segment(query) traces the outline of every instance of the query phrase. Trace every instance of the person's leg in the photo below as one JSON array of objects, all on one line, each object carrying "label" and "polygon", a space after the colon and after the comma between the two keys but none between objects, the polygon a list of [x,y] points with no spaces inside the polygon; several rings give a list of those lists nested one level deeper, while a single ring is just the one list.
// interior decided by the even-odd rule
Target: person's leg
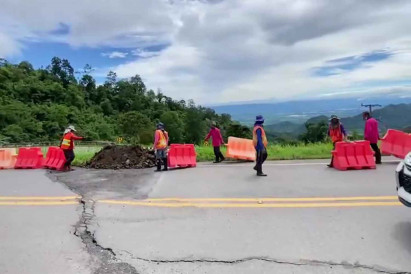
[{"label": "person's leg", "polygon": [[75,157],[74,151],[72,150],[67,150],[68,152],[67,165],[67,169],[70,170],[71,170],[71,164],[73,161]]},{"label": "person's leg", "polygon": [[218,163],[220,161],[219,152],[218,154],[219,147],[214,146],[213,149],[214,149],[215,161],[214,163]]},{"label": "person's leg", "polygon": [[[331,155],[331,161],[329,165],[327,166],[329,167],[333,167],[333,155]],[[333,143],[333,150],[335,150],[335,143]]]},{"label": "person's leg", "polygon": [[225,158],[221,151],[220,147],[218,147],[218,152],[220,160],[220,161],[224,161],[225,159]]},{"label": "person's leg", "polygon": [[161,150],[157,149],[156,154],[156,164],[157,168],[156,171],[161,171],[161,160],[162,156],[161,158],[162,155]]},{"label": "person's leg", "polygon": [[372,146],[371,147],[374,151],[375,152],[375,156],[376,164],[381,164],[381,154],[380,150],[378,146],[378,144],[374,143],[370,145]]},{"label": "person's leg", "polygon": [[63,168],[64,171],[68,169],[70,163],[69,161],[70,157],[70,153],[69,150],[63,150],[65,157],[66,160],[64,165]]},{"label": "person's leg", "polygon": [[263,162],[262,162],[263,164],[266,160],[268,156],[268,154],[266,149],[264,149],[263,152]]},{"label": "person's leg", "polygon": [[167,171],[168,169],[168,162],[166,150],[163,150],[162,161],[163,159],[163,164],[164,166],[163,171]]},{"label": "person's leg", "polygon": [[261,164],[262,166],[261,158],[262,152],[261,150],[257,150],[256,153],[256,164],[254,169],[257,171],[257,174],[261,172],[262,172],[262,168]]},{"label": "person's leg", "polygon": [[267,175],[262,172],[262,165],[267,156],[265,151],[263,150],[258,150],[257,153],[257,163],[256,167],[257,171],[257,176],[265,176]]}]

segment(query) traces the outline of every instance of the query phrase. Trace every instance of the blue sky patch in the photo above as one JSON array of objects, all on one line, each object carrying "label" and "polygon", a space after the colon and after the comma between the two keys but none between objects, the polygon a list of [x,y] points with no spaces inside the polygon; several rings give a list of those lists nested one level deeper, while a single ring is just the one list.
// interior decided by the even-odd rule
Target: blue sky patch
[{"label": "blue sky patch", "polygon": [[375,51],[361,55],[355,56],[351,56],[330,60],[326,61],[324,66],[319,67],[315,68],[313,74],[318,77],[326,77],[341,74],[345,72],[354,70],[359,68],[363,65],[382,61],[389,58],[394,54],[386,50],[378,50],[380,51]]}]

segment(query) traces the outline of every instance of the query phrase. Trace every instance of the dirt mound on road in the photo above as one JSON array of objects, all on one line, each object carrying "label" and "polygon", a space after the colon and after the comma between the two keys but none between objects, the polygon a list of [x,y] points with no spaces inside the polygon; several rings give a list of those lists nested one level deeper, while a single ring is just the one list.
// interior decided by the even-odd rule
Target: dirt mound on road
[{"label": "dirt mound on road", "polygon": [[91,168],[100,169],[137,169],[155,167],[155,158],[154,151],[146,149],[140,146],[119,146],[111,145],[103,148],[100,152],[96,153],[92,159],[87,163],[87,167]]}]

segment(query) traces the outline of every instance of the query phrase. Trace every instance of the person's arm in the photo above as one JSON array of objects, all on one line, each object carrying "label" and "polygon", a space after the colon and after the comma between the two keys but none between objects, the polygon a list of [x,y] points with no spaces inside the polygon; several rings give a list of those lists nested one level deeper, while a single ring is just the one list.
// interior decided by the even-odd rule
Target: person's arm
[{"label": "person's arm", "polygon": [[78,136],[73,133],[72,134],[71,139],[74,140],[81,140],[84,138],[79,136]]},{"label": "person's arm", "polygon": [[212,132],[212,130],[210,130],[208,134],[204,140],[204,141],[208,141],[210,139]]},{"label": "person's arm", "polygon": [[164,132],[165,137],[166,139],[166,143],[168,147],[169,144],[169,137],[168,132]]},{"label": "person's arm", "polygon": [[364,133],[364,138],[365,140],[369,140],[369,136],[370,130],[371,129],[370,126],[369,120],[367,120],[365,124]]},{"label": "person's arm", "polygon": [[157,132],[157,130],[154,135],[154,149],[157,145],[159,140],[159,136]]},{"label": "person's arm", "polygon": [[263,145],[262,137],[262,133],[261,129],[257,129],[256,133],[257,135],[257,147],[261,146],[262,145]]},{"label": "person's arm", "polygon": [[341,124],[340,123],[340,128],[343,136],[343,140],[346,141],[348,141],[347,134],[345,129],[343,125]]},{"label": "person's arm", "polygon": [[225,143],[222,136],[220,129],[219,132],[220,144],[225,144]]}]

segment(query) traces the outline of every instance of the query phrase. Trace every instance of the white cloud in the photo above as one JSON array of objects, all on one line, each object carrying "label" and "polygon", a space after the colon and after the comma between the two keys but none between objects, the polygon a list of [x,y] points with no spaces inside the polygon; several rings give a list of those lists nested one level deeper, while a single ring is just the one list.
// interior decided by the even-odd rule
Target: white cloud
[{"label": "white cloud", "polygon": [[127,57],[128,53],[127,52],[113,51],[114,52],[110,52],[102,53],[102,56],[107,57],[111,59],[118,58],[123,58]]},{"label": "white cloud", "polygon": [[[404,88],[395,81],[411,80],[411,33],[407,30],[411,29],[411,2],[406,0],[389,1],[381,0],[341,1],[319,0],[282,0],[270,1],[262,0],[244,1],[230,0],[222,1],[154,0],[148,1],[138,0],[110,1],[98,4],[91,0],[58,1],[36,0],[5,0],[0,13],[0,43],[2,38],[1,33],[6,33],[8,47],[0,44],[0,54],[15,54],[9,48],[19,48],[17,41],[28,37],[42,39],[57,39],[73,46],[112,46],[118,48],[137,49],[130,52],[136,60],[111,68],[121,77],[128,77],[139,73],[150,88],[160,88],[169,96],[186,99],[192,98],[202,103],[212,103],[317,96],[324,94],[353,94],[357,92],[388,92]],[[363,64],[353,71],[334,69],[340,74],[328,77],[315,77],[312,69],[326,65],[326,61],[351,56],[358,56],[377,50],[386,50],[394,53],[390,58],[377,62]],[[68,25],[71,31],[64,35],[50,35],[49,32],[57,28],[60,23]],[[144,50],[147,46],[167,44],[167,48],[161,51]],[[117,54],[112,57],[121,58],[126,55]]]}]

